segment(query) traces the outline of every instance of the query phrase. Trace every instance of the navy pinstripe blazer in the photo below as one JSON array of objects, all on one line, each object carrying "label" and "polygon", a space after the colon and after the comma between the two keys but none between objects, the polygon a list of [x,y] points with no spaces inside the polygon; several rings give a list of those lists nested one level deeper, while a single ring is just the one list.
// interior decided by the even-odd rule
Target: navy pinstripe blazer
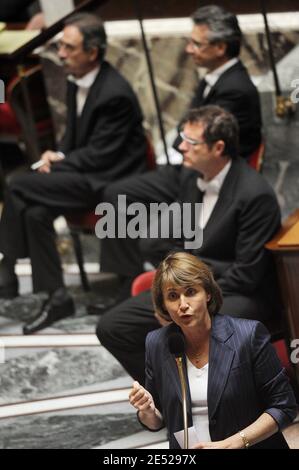
[{"label": "navy pinstripe blazer", "polygon": [[[223,315],[216,315],[212,320],[212,325],[210,341],[208,383],[208,402],[209,428],[212,441],[222,440],[236,433],[253,422],[264,412],[269,413],[276,421],[280,430],[292,422],[296,415],[296,400],[288,379],[272,345],[267,330],[260,322],[234,318]],[[178,372],[174,357],[168,350],[168,338],[171,333],[180,330],[176,324],[171,325],[149,333],[146,340],[146,388],[153,396],[156,406],[162,414],[168,431],[170,442],[170,448],[179,448],[173,433],[183,429],[182,400]],[[277,433],[253,447],[258,448],[287,448],[287,444],[281,432]],[[188,427],[192,426],[190,390],[188,384]]]}]

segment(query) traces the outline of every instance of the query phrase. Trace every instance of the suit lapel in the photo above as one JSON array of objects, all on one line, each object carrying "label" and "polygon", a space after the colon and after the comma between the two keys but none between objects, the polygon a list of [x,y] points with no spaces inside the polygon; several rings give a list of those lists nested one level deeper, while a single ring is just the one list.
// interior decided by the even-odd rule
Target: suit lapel
[{"label": "suit lapel", "polygon": [[[225,343],[231,337],[234,332],[227,317],[223,315],[216,315],[212,321],[212,325],[210,343],[208,380],[208,400],[209,418],[211,420],[216,411],[226,384],[228,379],[235,353],[233,349]],[[182,403],[182,395],[178,371],[175,359],[168,349],[168,335],[175,331],[181,331],[174,323],[169,329],[166,339],[164,352],[165,368],[168,374],[170,382],[169,388],[173,387],[181,403]],[[191,403],[191,397],[188,378],[186,362],[186,358],[184,356],[184,371],[187,383],[187,412],[191,423],[192,414]]]},{"label": "suit lapel", "polygon": [[65,143],[65,147],[64,151],[66,152],[71,150],[75,147],[76,143],[76,131],[77,123],[76,104],[76,100],[77,86],[72,82],[68,81],[67,84],[67,117],[66,130]]},{"label": "suit lapel", "polygon": [[205,100],[203,96],[204,91],[207,84],[206,80],[203,78],[199,83],[197,89],[196,89],[194,97],[191,102],[191,108],[195,108],[199,107],[203,104]]},{"label": "suit lapel", "polygon": [[180,204],[185,203],[190,203],[194,204],[194,203],[202,201],[203,193],[199,189],[197,185],[197,178],[201,175],[197,171],[192,169],[188,169],[182,166],[181,168],[180,183],[180,187],[179,191],[178,200]]},{"label": "suit lapel", "polygon": [[178,371],[176,363],[174,356],[169,353],[168,352],[166,359],[166,369],[169,374],[170,379],[173,386],[176,390],[176,392],[181,402],[182,402],[182,397],[181,388],[180,384]]},{"label": "suit lapel", "polygon": [[207,241],[210,235],[215,232],[215,225],[219,225],[221,218],[225,216],[227,208],[229,208],[233,200],[235,192],[235,186],[238,179],[239,171],[239,166],[240,164],[238,159],[233,159],[231,167],[224,181],[220,191],[218,199],[214,208],[204,229],[204,236]]},{"label": "suit lapel", "polygon": [[225,342],[234,333],[229,324],[227,317],[220,315],[216,315],[213,320],[212,326],[210,346],[209,363],[208,388],[208,399],[209,419],[212,419],[216,411],[229,376],[230,371],[235,353]]},{"label": "suit lapel", "polygon": [[214,92],[215,93],[219,87],[220,89],[222,85],[222,82],[229,78],[230,73],[235,73],[236,70],[242,71],[244,68],[243,64],[240,61],[238,62],[228,69],[222,74],[220,76],[216,83],[214,85],[210,90],[206,97],[203,98],[203,102],[202,103],[203,105],[208,104],[213,96]]},{"label": "suit lapel", "polygon": [[[170,386],[175,388],[178,397],[181,403],[183,403],[182,392],[181,387],[178,370],[176,362],[174,356],[169,353],[169,357],[166,360],[166,369],[169,375],[170,379]],[[186,359],[184,356],[183,361],[184,374],[186,379],[186,388],[187,408],[187,412],[191,419],[191,398],[189,385],[187,369],[186,363]]]},{"label": "suit lapel", "polygon": [[[180,203],[183,211],[183,204],[190,203],[191,208],[190,213],[188,217],[190,216],[190,222],[188,219],[188,224],[193,231],[198,225],[198,221],[196,218],[195,203],[201,203],[203,199],[203,192],[198,189],[197,183],[197,179],[199,175],[198,171],[182,168],[182,177],[180,189],[180,193],[178,198],[178,202]],[[181,220],[181,228],[182,240],[186,241],[184,228],[183,224],[187,219],[187,214],[184,215]]]},{"label": "suit lapel", "polygon": [[84,141],[87,130],[89,128],[89,124],[92,114],[94,110],[94,104],[99,101],[99,97],[103,89],[103,85],[104,81],[109,69],[108,63],[102,62],[100,70],[95,80],[90,89],[85,103],[80,117],[78,120],[78,124],[77,145],[80,146]]},{"label": "suit lapel", "polygon": [[[176,388],[175,389],[178,397],[181,403],[183,402],[181,387],[178,370],[174,355],[170,354],[168,347],[168,335],[165,344],[165,349],[164,353],[166,366],[166,370],[169,376],[170,382],[170,387]],[[184,355],[183,361],[183,365],[187,388],[186,392],[187,396],[187,413],[191,416],[191,398],[188,379],[186,359]],[[174,323],[169,330],[169,334],[174,331],[181,331]]]}]

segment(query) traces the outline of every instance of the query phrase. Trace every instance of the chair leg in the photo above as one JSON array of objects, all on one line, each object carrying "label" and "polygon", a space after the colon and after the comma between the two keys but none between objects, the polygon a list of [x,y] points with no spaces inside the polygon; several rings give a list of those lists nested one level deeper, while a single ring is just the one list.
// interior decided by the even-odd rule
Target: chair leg
[{"label": "chair leg", "polygon": [[70,231],[73,241],[75,254],[80,273],[81,282],[82,284],[83,290],[87,292],[90,291],[90,287],[86,273],[84,267],[83,257],[83,253],[79,234],[76,231],[72,230]]}]

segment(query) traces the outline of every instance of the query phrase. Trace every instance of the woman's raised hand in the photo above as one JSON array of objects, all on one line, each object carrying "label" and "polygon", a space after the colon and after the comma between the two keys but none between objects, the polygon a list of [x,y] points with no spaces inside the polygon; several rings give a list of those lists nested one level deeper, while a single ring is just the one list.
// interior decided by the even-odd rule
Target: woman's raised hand
[{"label": "woman's raised hand", "polygon": [[155,405],[151,394],[143,387],[136,381],[134,381],[131,391],[129,395],[129,400],[130,404],[136,408],[139,411],[146,414],[151,414],[156,411],[155,410]]}]

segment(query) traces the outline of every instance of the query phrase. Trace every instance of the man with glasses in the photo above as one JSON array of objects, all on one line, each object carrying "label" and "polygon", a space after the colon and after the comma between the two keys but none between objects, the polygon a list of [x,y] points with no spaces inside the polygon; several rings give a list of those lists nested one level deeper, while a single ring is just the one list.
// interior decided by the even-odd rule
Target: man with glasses
[{"label": "man with glasses", "polygon": [[9,182],[5,196],[4,207],[0,227],[0,251],[4,256],[0,265],[0,298],[12,298],[18,294],[18,284],[14,269],[17,258],[31,257],[33,292],[46,291],[49,295],[36,317],[24,327],[24,334],[30,334],[52,324],[55,321],[73,314],[74,308],[73,300],[65,288],[53,224],[54,219],[62,214],[71,214],[94,208],[100,202],[103,189],[107,184],[122,177],[143,172],[146,168],[146,141],[142,125],[142,114],[137,98],[128,82],[104,59],[106,47],[106,34],[102,21],[94,15],[82,13],[67,19],[58,49],[58,54],[68,75],[66,132],[58,150],[48,150],[41,155],[41,159],[34,167],[35,171],[18,175]]},{"label": "man with glasses", "polygon": [[[192,101],[190,107],[195,108],[209,104],[218,105],[231,112],[237,119],[240,131],[240,156],[247,158],[258,148],[261,142],[261,113],[259,96],[256,88],[252,82],[245,67],[239,59],[242,35],[236,16],[223,8],[215,5],[208,5],[200,8],[193,13],[192,18],[194,24],[191,35],[186,47],[186,52],[191,55],[196,66],[205,68],[206,74],[199,84]],[[179,138],[175,143],[175,149],[179,144]]]},{"label": "man with glasses", "polygon": [[[135,202],[178,202],[182,208],[184,203],[203,203],[203,215],[193,222],[202,232],[202,245],[198,248],[191,248],[191,252],[212,267],[215,278],[222,289],[224,300],[221,313],[239,317],[256,319],[264,321],[278,313],[279,303],[275,297],[275,271],[270,254],[266,252],[264,246],[280,227],[280,210],[274,193],[264,178],[254,170],[239,156],[238,139],[238,125],[234,115],[217,106],[209,105],[188,112],[182,123],[180,151],[184,154],[182,167],[169,166],[157,172],[155,178],[148,173],[137,178],[130,178],[110,186],[104,194],[104,200],[115,202],[117,194],[126,194],[128,204]],[[150,291],[129,299],[108,311],[101,318],[96,332],[100,341],[122,364],[135,379],[142,383],[144,379],[144,345],[146,334],[160,325],[154,314]],[[119,265],[123,264],[127,272],[132,271],[142,270],[142,259],[149,261],[155,266],[172,250],[186,250],[185,238],[149,238],[138,240],[117,240],[120,248],[116,258]],[[168,214],[166,208],[160,219]],[[130,257],[128,248],[132,242],[131,251]]]},{"label": "man with glasses", "polygon": [[[186,52],[192,56],[196,66],[206,68],[207,72],[205,79],[201,80],[190,104],[190,109],[211,104],[220,106],[229,111],[236,117],[239,127],[239,155],[247,159],[259,146],[261,142],[261,115],[259,95],[248,74],[246,69],[238,57],[240,52],[242,36],[237,17],[223,8],[215,5],[210,5],[199,8],[193,13],[192,18],[194,24],[191,35],[186,47]],[[128,241],[126,250],[120,248],[123,240],[104,240],[103,244],[111,247],[104,251],[105,265],[109,271],[119,273],[128,278],[124,281],[128,288],[123,289],[123,294],[129,296],[132,277],[140,272],[140,266],[139,251],[135,250],[133,241]],[[151,189],[147,184],[143,185],[143,179],[134,182],[135,196],[139,195],[139,200],[154,200],[158,197],[158,202],[168,202],[176,199],[175,182],[170,186],[163,182],[163,170],[150,174],[145,181],[151,181]],[[179,151],[181,139],[179,134],[173,146]],[[176,168],[172,168],[173,179],[177,173]],[[120,260],[126,258],[123,264]],[[131,243],[132,248],[128,249]],[[113,198],[113,203],[117,203]],[[127,266],[131,267],[128,271]]]}]

